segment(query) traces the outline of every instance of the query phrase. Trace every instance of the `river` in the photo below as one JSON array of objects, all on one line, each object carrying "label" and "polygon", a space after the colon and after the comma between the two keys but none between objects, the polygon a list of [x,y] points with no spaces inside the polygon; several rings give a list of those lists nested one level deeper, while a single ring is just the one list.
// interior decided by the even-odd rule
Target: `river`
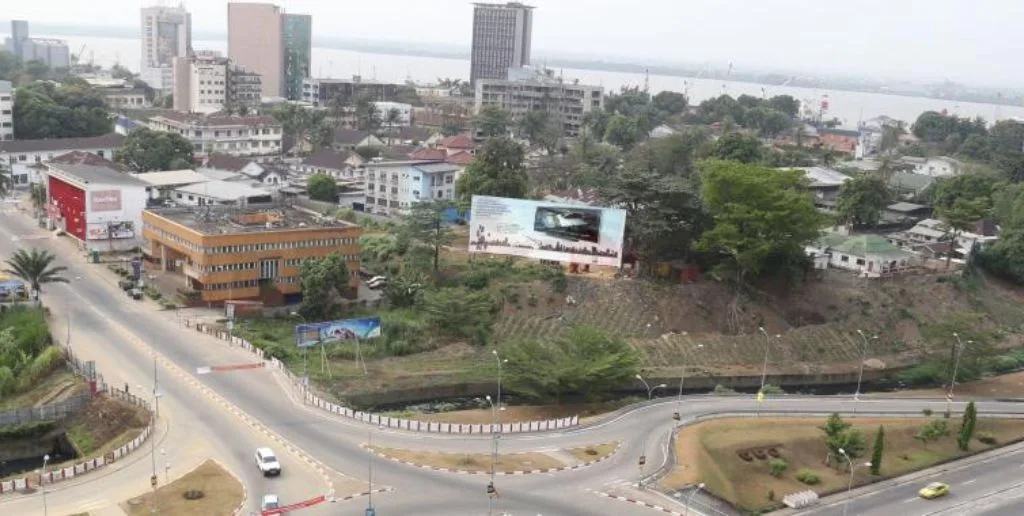
[{"label": "river", "polygon": [[[858,121],[884,115],[911,123],[923,112],[929,110],[944,111],[968,117],[980,116],[989,121],[1013,117],[1024,119],[1024,107],[940,100],[929,98],[834,90],[762,85],[742,82],[712,80],[650,74],[648,81],[652,92],[666,90],[686,92],[693,104],[724,93],[734,96],[745,94],[757,96],[789,94],[798,99],[817,104],[823,97],[828,96],[829,108],[826,118],[838,117],[845,127],[856,127]],[[423,83],[446,77],[468,77],[469,60],[461,59],[394,55],[315,47],[312,51],[312,74],[317,77],[350,77],[354,75],[392,82],[414,81]],[[72,53],[77,53],[85,44],[85,60],[92,58],[96,64],[107,67],[119,62],[130,69],[138,71],[142,45],[137,39],[119,38],[48,36],[67,40]],[[555,71],[568,79],[578,79],[582,83],[602,85],[609,91],[614,91],[624,85],[644,85],[645,77],[641,74],[593,70],[564,69]],[[227,42],[222,40],[206,41],[193,41],[194,48],[216,50],[226,53]]]}]

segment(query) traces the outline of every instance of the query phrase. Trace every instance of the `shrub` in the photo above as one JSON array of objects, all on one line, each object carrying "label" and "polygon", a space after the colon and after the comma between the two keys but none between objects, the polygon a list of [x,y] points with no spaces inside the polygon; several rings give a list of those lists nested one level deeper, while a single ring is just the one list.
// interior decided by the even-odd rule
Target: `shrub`
[{"label": "shrub", "polygon": [[713,395],[725,396],[728,395],[734,395],[738,393],[734,390],[724,386],[718,383],[712,392]]},{"label": "shrub", "polygon": [[796,479],[801,482],[807,485],[814,485],[819,483],[820,479],[818,475],[814,472],[810,470],[805,468],[800,470],[796,474]]},{"label": "shrub", "polygon": [[928,417],[932,416],[933,412],[934,411],[930,408],[927,408],[927,407],[921,410],[924,416]]},{"label": "shrub", "polygon": [[24,423],[0,426],[0,438],[11,439],[21,439],[34,437],[42,435],[52,430],[56,424],[52,421],[38,421],[36,422]]},{"label": "shrub", "polygon": [[768,493],[768,500],[770,501],[774,501],[775,499],[775,494],[774,490],[769,490]]},{"label": "shrub", "polygon": [[978,432],[976,437],[978,441],[988,445],[994,445],[998,443],[997,439],[992,433],[988,432],[980,431],[982,432]]},{"label": "shrub", "polygon": [[946,379],[947,373],[943,365],[936,363],[925,363],[910,368],[904,371],[899,374],[899,379],[911,385],[918,385],[939,384]]},{"label": "shrub", "polygon": [[765,395],[774,395],[785,394],[785,391],[781,387],[774,385],[770,384],[766,384],[762,390]]},{"label": "shrub", "polygon": [[769,461],[770,474],[775,477],[780,477],[783,473],[788,467],[788,464],[785,460],[778,458]]}]

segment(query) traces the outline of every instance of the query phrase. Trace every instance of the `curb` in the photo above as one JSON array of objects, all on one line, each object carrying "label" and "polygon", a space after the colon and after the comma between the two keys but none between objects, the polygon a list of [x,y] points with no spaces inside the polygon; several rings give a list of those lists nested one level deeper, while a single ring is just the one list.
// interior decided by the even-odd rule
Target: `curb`
[{"label": "curb", "polygon": [[[596,464],[604,461],[616,455],[623,445],[620,440],[612,452],[607,455],[592,461],[577,464],[570,466],[565,466],[554,468],[543,468],[509,471],[495,472],[495,476],[518,476],[535,474],[552,473],[579,470]],[[424,465],[395,458],[375,450],[368,450],[376,456],[387,460],[422,469],[464,475],[490,475],[490,471],[472,471]],[[536,452],[518,452],[505,455],[516,455]],[[367,449],[366,444],[360,444],[360,448]]]},{"label": "curb", "polygon": [[331,498],[329,501],[333,503],[341,501],[347,501],[365,496],[372,494],[377,494],[390,492],[395,489],[391,487],[383,487],[385,488],[380,488],[369,491],[365,491],[359,492],[344,496]]},{"label": "curb", "polygon": [[675,516],[683,516],[683,513],[672,510],[659,505],[654,504],[622,496],[614,495],[608,493],[589,489],[584,490],[599,496],[632,504],[643,507]]}]

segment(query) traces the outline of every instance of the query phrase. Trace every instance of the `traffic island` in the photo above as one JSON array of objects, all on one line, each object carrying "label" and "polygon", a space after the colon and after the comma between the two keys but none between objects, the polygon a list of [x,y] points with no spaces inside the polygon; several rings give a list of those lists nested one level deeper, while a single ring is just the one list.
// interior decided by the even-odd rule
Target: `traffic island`
[{"label": "traffic island", "polygon": [[[494,465],[494,473],[504,475],[518,475],[555,472],[582,468],[606,459],[617,451],[620,443],[614,442],[548,452],[531,452],[499,454]],[[492,455],[485,453],[450,453],[392,448],[375,446],[371,448],[374,454],[386,459],[426,469],[467,474],[490,474]]]},{"label": "traffic island", "polygon": [[[825,432],[826,418],[763,417],[729,418],[717,419],[683,427],[676,436],[674,452],[677,461],[675,467],[659,481],[658,488],[672,494],[687,487],[702,484],[707,491],[743,511],[762,512],[781,507],[783,497],[791,493],[811,490],[821,496],[845,490],[851,478],[848,462],[853,462],[853,485],[863,485],[898,476],[1023,440],[1024,420],[985,419],[980,415],[967,451],[959,450],[957,439],[962,419],[957,416],[947,419],[937,413],[926,417],[896,418],[846,417],[842,423],[851,425],[848,430],[859,431],[863,438],[850,460],[837,454],[830,455]],[[875,440],[879,427],[884,427],[883,450],[879,475],[872,475],[866,463],[872,461]]]},{"label": "traffic island", "polygon": [[149,492],[121,503],[120,507],[130,516],[144,516],[158,512],[162,514],[198,514],[214,516],[232,516],[244,501],[243,487],[239,480],[214,460],[207,460],[197,468],[171,483],[156,490],[156,494]]}]

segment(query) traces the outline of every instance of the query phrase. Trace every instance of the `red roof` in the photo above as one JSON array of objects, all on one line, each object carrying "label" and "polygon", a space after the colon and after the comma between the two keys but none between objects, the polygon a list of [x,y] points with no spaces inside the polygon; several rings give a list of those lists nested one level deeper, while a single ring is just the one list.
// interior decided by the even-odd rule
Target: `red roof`
[{"label": "red roof", "polygon": [[458,135],[447,137],[441,140],[439,144],[442,147],[449,149],[460,149],[467,150],[475,148],[475,143],[469,134],[464,133]]},{"label": "red roof", "polygon": [[446,157],[446,151],[442,149],[423,148],[419,148],[410,153],[409,158],[415,160],[444,160]]},{"label": "red roof", "polygon": [[464,151],[460,151],[452,154],[448,156],[445,160],[447,163],[464,166],[470,164],[475,157],[468,152]]}]

